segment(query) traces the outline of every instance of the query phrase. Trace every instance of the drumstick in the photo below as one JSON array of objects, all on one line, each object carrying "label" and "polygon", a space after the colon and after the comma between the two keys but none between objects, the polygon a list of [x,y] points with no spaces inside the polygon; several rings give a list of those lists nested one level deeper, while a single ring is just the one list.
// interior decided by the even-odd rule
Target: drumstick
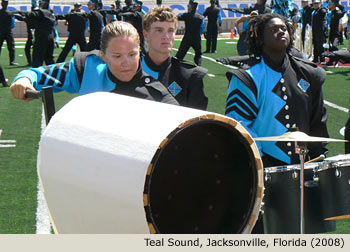
[{"label": "drumstick", "polygon": [[310,160],[304,163],[309,163],[313,162],[320,161],[324,160],[325,156],[326,155],[322,154],[320,156]]}]

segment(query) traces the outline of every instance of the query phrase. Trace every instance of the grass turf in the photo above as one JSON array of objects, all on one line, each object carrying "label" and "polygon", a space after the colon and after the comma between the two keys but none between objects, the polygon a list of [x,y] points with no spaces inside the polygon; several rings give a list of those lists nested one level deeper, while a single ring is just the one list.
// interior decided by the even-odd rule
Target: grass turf
[{"label": "grass turf", "polygon": [[[36,160],[40,134],[41,112],[41,104],[39,100],[26,103],[13,99],[8,88],[0,88],[0,127],[3,131],[0,139],[17,139],[16,148],[0,148],[0,234],[26,234],[35,233],[35,221],[37,185]],[[210,70],[204,80],[205,84],[205,91],[209,98],[208,110],[219,113],[224,113],[227,87],[228,83],[225,74],[230,68],[216,63],[203,57],[202,66]],[[349,68],[327,68],[334,73],[327,75],[327,79],[324,85],[324,95],[325,99],[340,106],[349,108]],[[16,61],[21,65],[17,66],[9,66],[7,49],[3,47],[0,62],[4,70],[6,78],[11,82],[13,78],[26,64],[23,48],[16,48]],[[344,125],[349,115],[334,108],[327,107],[329,115],[328,126],[331,137],[342,138],[339,131]],[[203,54],[203,56],[213,58],[237,55],[235,40],[219,40],[217,54]],[[67,93],[56,93],[55,97],[56,111],[75,96]],[[329,156],[344,153],[344,144],[330,143],[328,146],[330,150]],[[350,220],[339,220],[336,233],[350,233]],[[187,55],[185,59],[193,62],[193,55]],[[61,49],[55,49],[55,57],[56,59]],[[178,48],[180,42],[176,40],[174,48]],[[205,49],[205,40],[202,44],[203,52]]]}]

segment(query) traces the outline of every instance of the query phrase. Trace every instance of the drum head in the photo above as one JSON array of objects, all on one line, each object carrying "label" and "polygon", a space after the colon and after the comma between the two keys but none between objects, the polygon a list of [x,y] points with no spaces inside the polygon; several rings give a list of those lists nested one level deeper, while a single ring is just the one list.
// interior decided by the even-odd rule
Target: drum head
[{"label": "drum head", "polygon": [[232,126],[219,121],[207,120],[193,122],[183,128],[179,128],[169,135],[166,143],[157,152],[152,163],[152,170],[145,186],[145,194],[147,198],[146,212],[149,223],[155,233],[241,233],[251,220],[253,210],[257,200],[258,178],[256,158],[248,142],[238,130]]}]

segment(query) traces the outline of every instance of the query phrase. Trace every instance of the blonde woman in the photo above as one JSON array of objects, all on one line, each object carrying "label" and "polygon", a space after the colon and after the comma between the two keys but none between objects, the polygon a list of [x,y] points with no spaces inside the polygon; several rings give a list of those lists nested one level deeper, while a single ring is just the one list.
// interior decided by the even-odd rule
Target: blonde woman
[{"label": "blonde woman", "polygon": [[142,70],[140,64],[140,40],[137,31],[131,24],[124,22],[114,22],[109,24],[103,29],[101,41],[101,51],[95,50],[96,51],[78,53],[68,63],[60,63],[21,71],[15,78],[10,88],[12,94],[15,98],[27,101],[32,100],[24,96],[27,89],[35,90],[40,90],[46,86],[53,86],[55,91],[65,91],[82,95],[94,92],[101,91],[112,92],[125,95],[178,105],[178,103],[164,86],[158,81],[152,77],[145,74]]}]

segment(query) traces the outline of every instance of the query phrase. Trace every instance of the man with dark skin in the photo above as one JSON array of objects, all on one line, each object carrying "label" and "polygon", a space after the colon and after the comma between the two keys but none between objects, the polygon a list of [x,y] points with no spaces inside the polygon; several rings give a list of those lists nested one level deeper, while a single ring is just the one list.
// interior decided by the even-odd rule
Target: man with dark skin
[{"label": "man with dark skin", "polygon": [[[228,92],[225,114],[240,122],[254,137],[279,136],[296,127],[301,131],[312,136],[329,137],[326,124],[327,114],[323,101],[322,86],[326,76],[325,71],[311,62],[292,55],[291,50],[293,46],[293,26],[285,17],[273,13],[252,17],[248,34],[248,50],[250,57],[242,62],[241,68],[230,71],[226,74],[230,82]],[[266,142],[258,141],[257,144],[265,167],[300,164],[299,156],[295,151],[295,145],[291,142]],[[328,149],[321,143],[308,144],[309,153],[306,159],[311,159],[326,153]],[[253,231],[258,234],[263,232],[262,221],[258,221]],[[286,230],[286,232],[295,232],[295,230]],[[318,220],[322,223],[323,219]]]}]

